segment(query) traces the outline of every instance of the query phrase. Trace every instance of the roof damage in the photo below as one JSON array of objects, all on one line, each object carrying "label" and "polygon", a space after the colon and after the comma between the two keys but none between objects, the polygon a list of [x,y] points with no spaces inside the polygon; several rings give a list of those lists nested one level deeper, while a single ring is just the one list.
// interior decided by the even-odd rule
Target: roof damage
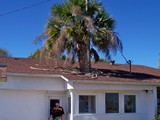
[{"label": "roof damage", "polygon": [[130,65],[124,64],[116,64],[112,65],[108,63],[104,62],[92,63],[92,68],[90,73],[81,73],[79,70],[78,63],[72,64],[68,61],[69,62],[62,61],[58,61],[56,62],[52,60],[46,60],[27,58],[7,58],[1,57],[0,60],[0,77],[2,78],[6,77],[6,73],[18,73],[37,74],[52,74],[56,75],[57,74],[62,75],[71,80],[91,80],[121,82],[160,82],[160,70],[158,69],[140,65],[132,65],[132,73],[130,73],[129,66]]}]

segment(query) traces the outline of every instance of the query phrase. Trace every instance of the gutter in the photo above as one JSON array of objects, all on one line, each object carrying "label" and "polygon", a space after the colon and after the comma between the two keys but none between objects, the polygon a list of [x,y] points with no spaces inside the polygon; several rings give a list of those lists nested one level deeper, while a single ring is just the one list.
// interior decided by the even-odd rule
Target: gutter
[{"label": "gutter", "polygon": [[38,77],[36,76],[43,77],[61,77],[63,75],[55,74],[38,74],[24,73],[14,73],[8,72],[5,74],[9,75],[20,76],[34,76]]},{"label": "gutter", "polygon": [[160,83],[152,82],[153,83],[147,82],[120,82],[112,81],[114,82],[110,81],[102,81],[88,80],[73,80],[72,79],[73,83],[82,84],[82,83],[87,84],[88,82],[88,84],[92,83],[99,84],[110,84],[114,85],[112,84],[117,85],[147,85],[152,86],[150,85],[160,86]]},{"label": "gutter", "polygon": [[65,77],[63,75],[57,74],[37,74],[23,73],[14,73],[9,72],[5,73],[8,75],[19,76],[27,76],[40,77],[56,77],[54,78],[58,77],[56,78],[61,78],[68,82],[69,80]]}]

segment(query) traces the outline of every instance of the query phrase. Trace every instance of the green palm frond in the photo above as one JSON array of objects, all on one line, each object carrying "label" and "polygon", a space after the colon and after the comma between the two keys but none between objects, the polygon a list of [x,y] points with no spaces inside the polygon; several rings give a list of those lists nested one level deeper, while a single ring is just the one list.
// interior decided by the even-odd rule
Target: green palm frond
[{"label": "green palm frond", "polygon": [[90,52],[91,58],[93,55],[95,62],[97,62],[99,61],[99,56],[97,51],[93,48],[91,48]]}]

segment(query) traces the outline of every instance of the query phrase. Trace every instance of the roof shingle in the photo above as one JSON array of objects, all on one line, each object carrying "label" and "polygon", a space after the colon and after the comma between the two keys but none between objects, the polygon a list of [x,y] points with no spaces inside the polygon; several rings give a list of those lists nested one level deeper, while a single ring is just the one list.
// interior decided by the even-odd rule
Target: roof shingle
[{"label": "roof shingle", "polygon": [[132,65],[132,72],[130,75],[129,69],[129,65],[127,64],[119,64],[111,65],[107,63],[104,62],[92,63],[92,74],[83,74],[78,72],[78,62],[73,65],[69,62],[61,61],[56,62],[52,60],[45,61],[45,60],[29,58],[11,58],[13,57],[8,58],[4,57],[0,57],[0,63],[7,63],[7,67],[0,67],[0,77],[6,77],[5,71],[6,72],[15,73],[19,73],[38,74],[57,74],[62,75],[71,80],[91,80],[119,82],[153,82],[157,83],[158,81],[160,84],[160,70],[158,69],[140,65]]}]

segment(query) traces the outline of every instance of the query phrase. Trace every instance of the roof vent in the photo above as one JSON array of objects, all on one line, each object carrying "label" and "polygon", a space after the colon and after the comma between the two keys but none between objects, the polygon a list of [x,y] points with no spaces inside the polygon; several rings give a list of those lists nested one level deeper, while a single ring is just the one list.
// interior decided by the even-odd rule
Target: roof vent
[{"label": "roof vent", "polygon": [[15,60],[19,60],[19,58],[14,58]]},{"label": "roof vent", "polygon": [[114,65],[115,64],[115,60],[111,60],[110,63],[110,65]]},{"label": "roof vent", "polygon": [[0,67],[7,67],[7,63],[0,63]]}]

